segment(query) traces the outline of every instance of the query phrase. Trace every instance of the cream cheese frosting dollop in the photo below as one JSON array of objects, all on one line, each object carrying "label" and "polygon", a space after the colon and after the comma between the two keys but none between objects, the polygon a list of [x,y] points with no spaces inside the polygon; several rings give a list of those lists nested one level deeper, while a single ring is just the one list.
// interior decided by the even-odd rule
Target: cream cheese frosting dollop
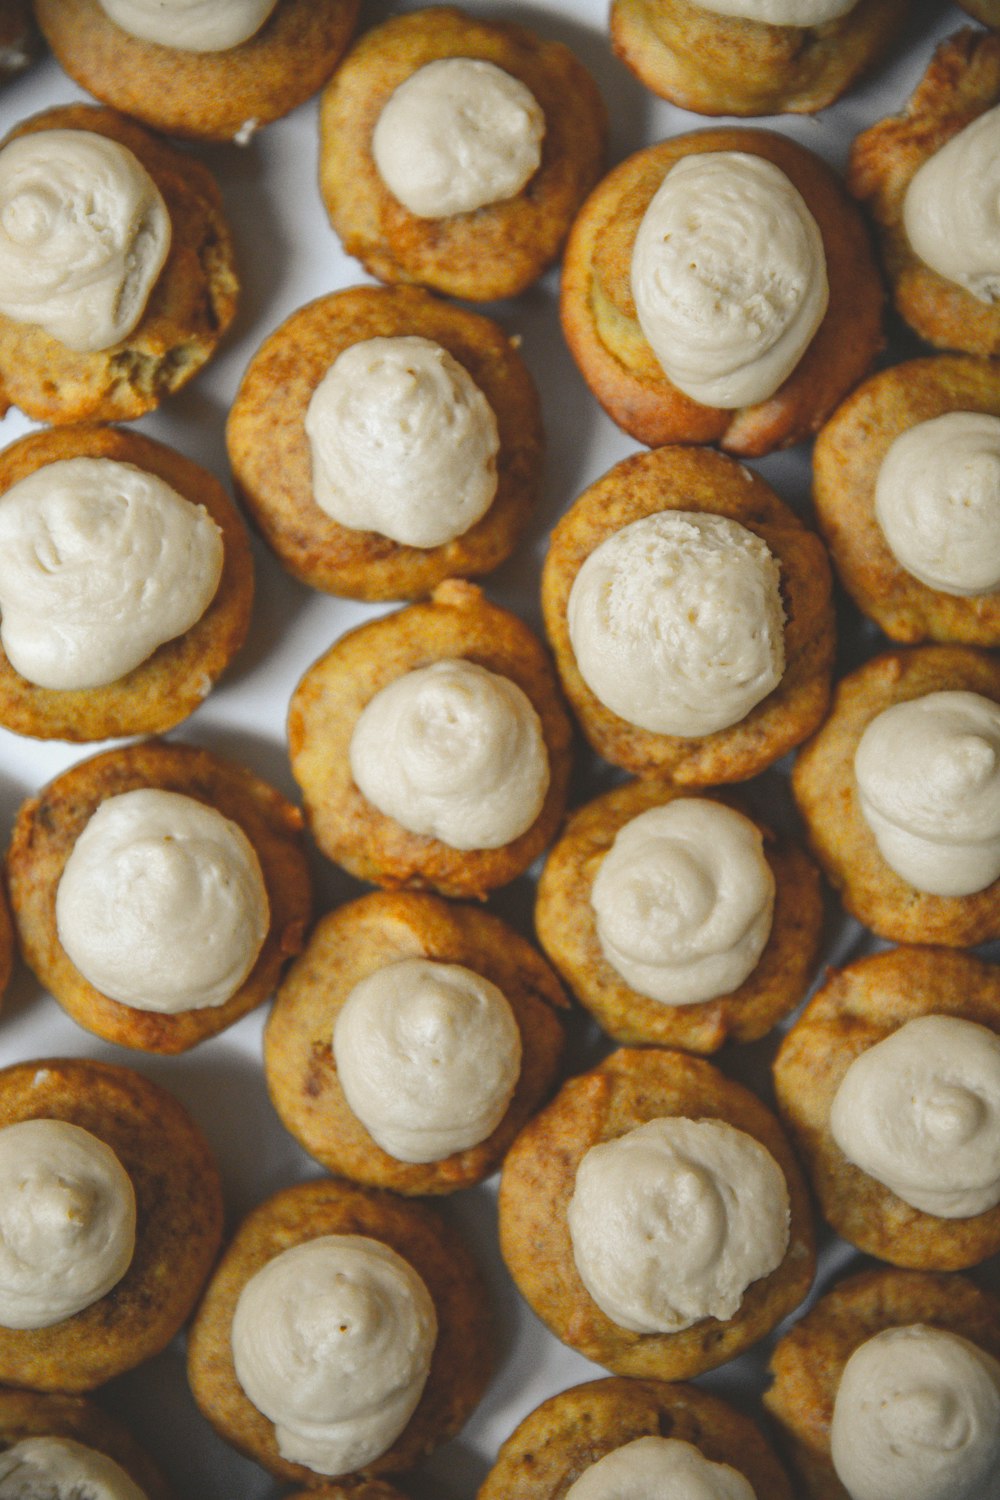
[{"label": "cream cheese frosting dollop", "polygon": [[711,1462],[694,1444],[672,1438],[645,1436],[624,1444],[590,1465],[565,1493],[564,1500],[662,1500],[669,1495],[669,1500],[757,1500],[754,1489],[744,1475],[727,1464]]},{"label": "cream cheese frosting dollop", "polygon": [[831,1453],[836,1474],[854,1500],[1000,1500],[1000,1364],[982,1349],[951,1332],[917,1324],[886,1329],[861,1344],[847,1359],[836,1394],[831,1429]]},{"label": "cream cheese frosting dollop", "polygon": [[83,977],[104,995],[137,1009],[165,1014],[221,1005],[239,989],[256,962],[269,927],[269,901],[256,852],[239,825],[192,797],[154,788],[142,788],[104,799],[77,838],[58,884],[55,903],[58,940]]},{"label": "cream cheese frosting dollop", "polygon": [[0,313],[16,322],[39,325],[56,340],[74,351],[87,353],[109,348],[125,338],[139,322],[171,247],[171,220],[156,184],[133,153],[113,139],[85,130],[57,129],[20,135],[0,150]]},{"label": "cream cheese frosting dollop", "polygon": [[775,878],[764,855],[762,834],[750,818],[706,798],[678,798],[661,807],[649,809],[622,826],[600,865],[590,893],[598,937],[605,958],[636,992],[669,1005],[687,1005],[709,1000],[737,989],[756,966],[770,934],[775,898]]},{"label": "cream cheese frosting dollop", "polygon": [[431,61],[412,74],[393,93],[378,118],[371,142],[377,171],[391,194],[418,218],[435,219],[465,213],[515,197],[535,173],[541,162],[546,117],[533,94],[521,81],[488,60],[452,57]]},{"label": "cream cheese frosting dollop", "polygon": [[841,18],[855,7],[859,0],[694,0],[698,8],[717,14],[775,26],[806,28],[819,27]]},{"label": "cream cheese frosting dollop", "polygon": [[1000,706],[983,696],[968,691],[943,691],[891,706],[868,723],[856,750],[854,764],[860,807],[884,859],[901,878],[919,890],[935,895],[960,896],[982,890],[1000,876]]},{"label": "cream cheese frosting dollop", "polygon": [[572,584],[568,604],[568,629],[577,664],[587,686],[603,704],[625,720],[651,732],[688,737],[709,734],[739,722],[779,684],[784,668],[784,624],[779,564],[763,540],[737,522],[720,515],[667,510],[632,522],[609,536],[587,557]]},{"label": "cream cheese frosting dollop", "polygon": [[11,665],[27,680],[48,689],[86,689],[117,681],[152,655],[159,646],[186,632],[201,618],[217,591],[224,560],[221,532],[203,507],[193,505],[157,476],[131,465],[103,458],[78,457],[47,464],[10,487],[0,498],[0,637]]},{"label": "cream cheese frosting dollop", "polygon": [[955,411],[918,423],[895,438],[880,466],[875,486],[875,515],[893,555],[906,571],[929,587],[955,596],[972,596],[1000,591],[1000,417],[985,413]]},{"label": "cream cheese frosting dollop", "polygon": [[748,1285],[773,1271],[782,1262],[789,1240],[789,1196],[783,1172],[770,1154],[756,1139],[720,1120],[671,1117],[652,1120],[615,1139],[591,1147],[580,1161],[567,1214],[575,1263],[589,1295],[615,1324],[638,1333],[677,1332],[704,1318],[730,1319],[738,1310]]},{"label": "cream cheese frosting dollop", "polygon": [[146,1494],[111,1457],[69,1438],[48,1436],[31,1436],[14,1443],[0,1453],[0,1500],[147,1500]]},{"label": "cream cheese frosting dollop", "polygon": [[903,224],[911,246],[917,257],[941,276],[963,287],[981,302],[991,304],[1000,299],[1000,105],[980,115],[931,156],[917,169],[906,190],[903,203]]},{"label": "cream cheese frosting dollop", "polygon": [[986,1027],[958,1017],[933,1015],[914,1018],[855,1058],[837,1089],[830,1109],[830,1130],[843,1155],[914,1208],[944,1218],[969,1218],[1000,1204],[1000,1038]]},{"label": "cream cheese frosting dollop", "polygon": [[352,529],[375,531],[399,543],[420,548],[437,547],[463,534],[487,512],[497,490],[496,457],[500,444],[494,411],[468,372],[440,345],[421,336],[378,337],[351,345],[338,356],[311,396],[305,421],[312,457],[313,492],[318,506],[340,524]]},{"label": "cream cheese frosting dollop", "polygon": [[459,850],[502,847],[531,827],[542,809],[549,783],[549,763],[540,721],[529,699],[513,681],[462,658],[442,660],[396,678],[371,699],[358,718],[349,746],[350,769],[357,787],[372,804],[411,832],[435,838]]},{"label": "cream cheese frosting dollop", "polygon": [[760,156],[738,152],[688,154],[673,164],[646,210],[636,236],[631,265],[631,283],[639,325],[668,378],[682,392],[702,404],[723,409],[745,407],[768,399],[784,382],[802,358],[825,314],[830,294],[821,232],[799,192],[780,169]]},{"label": "cream cheese frosting dollop", "polygon": [[278,0],[99,0],[102,9],[117,26],[137,38],[177,50],[197,52],[217,52],[235,47],[255,35],[275,8]]},{"label": "cream cheese frosting dollop", "polygon": [[521,1036],[511,1008],[498,986],[466,967],[412,957],[386,966],[365,977],[352,989],[334,1024],[333,1046],[338,1078],[350,1108],[379,1146],[398,1160],[414,1163],[434,1162],[486,1140],[503,1118],[520,1074]]},{"label": "cream cheese frosting dollop", "polygon": [[67,1121],[40,1118],[19,1122],[0,1129],[0,1327],[35,1330],[60,1323],[103,1297],[122,1279],[131,1263],[135,1247],[136,1201],[131,1179],[110,1146],[93,1134]]},{"label": "cream cheese frosting dollop", "polygon": [[232,1349],[237,1379],[252,1403],[273,1423],[280,1455],[322,1474],[337,1475],[354,1471],[385,1453],[404,1429],[420,1399],[429,1371],[437,1334],[437,1319],[430,1293],[413,1267],[387,1245],[361,1235],[330,1235],[296,1245],[273,1258],[247,1282],[239,1296],[232,1324]]}]

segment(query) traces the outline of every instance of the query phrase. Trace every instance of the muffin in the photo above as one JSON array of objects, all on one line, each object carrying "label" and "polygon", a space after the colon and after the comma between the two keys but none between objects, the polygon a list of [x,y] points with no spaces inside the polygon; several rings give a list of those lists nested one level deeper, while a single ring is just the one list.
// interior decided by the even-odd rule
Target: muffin
[{"label": "muffin", "polygon": [[311,893],[298,809],[253,773],[197,747],[151,741],[109,751],[71,767],[20,809],[6,860],[10,895],[22,953],[38,979],[78,1023],[109,1041],[151,1052],[178,1053],[224,1029],[270,996],[285,961],[301,948],[310,913]]},{"label": "muffin", "polygon": [[331,1487],[325,1486],[297,1492],[286,1500],[407,1500],[406,1496],[396,1486],[379,1481],[372,1481],[346,1487],[336,1485]]},{"label": "muffin", "polygon": [[371,30],[356,44],[323,95],[320,124],[320,189],[330,218],[347,251],[383,282],[415,282],[474,302],[513,296],[529,287],[557,257],[576,211],[600,173],[606,133],[606,109],[592,77],[570,50],[520,26],[480,21],[452,7],[433,7],[394,17]]},{"label": "muffin", "polygon": [[355,287],[317,300],[296,313],[265,341],[248,368],[228,419],[227,440],[237,490],[269,545],[289,572],[312,587],[362,600],[407,599],[427,594],[446,577],[487,574],[510,554],[532,515],[540,486],[543,446],[539,400],[531,377],[509,336],[493,321],[438,300],[416,288]]},{"label": "muffin", "polygon": [[786,137],[755,129],[719,127],[682,135],[640,151],[615,168],[594,190],[576,219],[566,250],[561,287],[563,331],[588,387],[616,424],[649,446],[715,443],[736,454],[756,457],[811,437],[840,399],[866,373],[882,343],[882,287],[863,221],[833,171],[812,153]]},{"label": "muffin", "polygon": [[606,759],[639,775],[696,787],[747,779],[771,764],[816,728],[827,709],[834,642],[830,574],[824,546],[756,474],[710,450],[669,447],[622,460],[580,496],[552,533],[542,577],[542,609],[563,687],[590,744]]},{"label": "muffin", "polygon": [[354,875],[386,887],[432,888],[447,896],[480,897],[523,872],[551,841],[563,814],[570,763],[571,731],[545,651],[529,629],[515,616],[487,601],[473,584],[447,579],[429,600],[362,625],[345,635],[305,673],[291,700],[288,728],[292,770],[304,794],[306,816],[319,849]]},{"label": "muffin", "polygon": [[[0,1391],[0,1482],[15,1472],[26,1483],[60,1476],[62,1480],[116,1480],[122,1473],[142,1491],[143,1500],[174,1500],[173,1492],[150,1460],[124,1427],[94,1404],[78,1396],[10,1390]],[[74,1464],[67,1475],[62,1466],[68,1463]]]}]

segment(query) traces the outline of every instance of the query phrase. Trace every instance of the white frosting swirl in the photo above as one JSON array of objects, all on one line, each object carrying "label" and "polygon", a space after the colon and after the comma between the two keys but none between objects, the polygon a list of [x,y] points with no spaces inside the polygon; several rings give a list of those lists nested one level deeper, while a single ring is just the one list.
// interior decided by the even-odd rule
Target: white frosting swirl
[{"label": "white frosting swirl", "polygon": [[217,591],[224,558],[221,533],[205,509],[188,502],[163,480],[130,464],[99,458],[78,457],[48,464],[11,486],[0,498],[0,636],[11,664],[26,680],[50,689],[86,689],[117,681],[148,658],[161,645],[186,632],[201,618]]},{"label": "white frosting swirl", "polygon": [[0,1453],[0,1500],[147,1500],[146,1494],[112,1458],[69,1438],[48,1436],[31,1436],[23,1439]]},{"label": "white frosting swirl", "polygon": [[769,25],[802,28],[820,27],[841,18],[854,8],[859,0],[693,0],[699,8],[720,15],[743,19]]},{"label": "white frosting swirl", "polygon": [[439,661],[395,679],[372,698],[359,717],[348,750],[353,781],[368,800],[410,832],[433,837],[459,850],[501,847],[523,834],[539,816],[549,784],[549,762],[540,721],[529,699],[513,681],[461,658]]},{"label": "white frosting swirl", "polygon": [[868,724],[859,742],[854,763],[860,807],[884,859],[899,876],[920,891],[943,896],[961,896],[982,890],[1000,876],[1000,707],[985,697],[966,691],[935,692],[885,709]]},{"label": "white frosting swirl", "polygon": [[382,1242],[358,1235],[328,1235],[297,1245],[274,1257],[246,1283],[239,1297],[232,1324],[232,1349],[237,1379],[250,1400],[274,1425],[280,1455],[322,1474],[337,1475],[354,1471],[385,1453],[407,1425],[426,1384],[437,1335],[435,1306],[421,1278],[407,1261]]},{"label": "white frosting swirl", "polygon": [[210,807],[179,793],[144,787],[103,800],[75,842],[57,888],[55,908],[59,940],[76,969],[101,993],[139,1010],[168,1014],[221,1005],[237,991],[255,964],[269,927],[269,899],[255,850],[241,828]]},{"label": "white frosting swirl", "polygon": [[572,585],[568,603],[569,634],[579,670],[589,688],[603,704],[625,720],[651,732],[688,737],[708,734],[735,724],[779,684],[784,668],[783,612],[779,564],[763,540],[735,521],[713,514],[667,510],[635,521],[606,538],[585,560]]},{"label": "white frosting swirl", "polygon": [[631,267],[631,283],[640,327],[671,383],[694,400],[715,408],[734,409],[764,401],[782,385],[802,358],[824,316],[830,298],[821,230],[795,187],[780,169],[761,157],[736,151],[685,155],[670,168],[645,213],[636,236]]},{"label": "white frosting swirl", "polygon": [[615,1324],[638,1333],[677,1332],[709,1316],[725,1321],[736,1314],[748,1286],[780,1265],[789,1241],[789,1197],[783,1172],[769,1152],[754,1138],[720,1120],[669,1117],[652,1120],[611,1141],[591,1147],[580,1161],[568,1210],[568,1222],[576,1266],[589,1295]]},{"label": "white frosting swirl", "polygon": [[776,882],[764,854],[762,833],[750,819],[721,804],[704,799],[680,798],[638,815],[620,829],[599,868],[590,893],[599,941],[607,960],[636,992],[669,1005],[689,1005],[735,991],[756,967],[771,932]]},{"label": "white frosting swirl", "polygon": [[96,1136],[72,1124],[52,1119],[32,1119],[0,1128],[0,1326],[16,1329],[44,1328],[62,1322],[105,1296],[124,1276],[133,1258],[137,1206],[131,1180],[112,1149]]},{"label": "white frosting swirl", "polygon": [[452,57],[432,61],[416,71],[395,90],[381,112],[371,140],[376,169],[390,193],[413,214],[426,220],[466,213],[516,196],[541,165],[545,115],[530,90],[519,80],[489,61]]},{"label": "white frosting swirl", "polygon": [[0,313],[17,322],[40,325],[48,334],[73,351],[92,352],[108,348],[125,338],[138,324],[170,249],[171,224],[167,208],[152,178],[131,151],[112,139],[84,130],[55,129],[19,136],[0,151]]},{"label": "white frosting swirl", "polygon": [[831,1106],[830,1127],[835,1142],[847,1158],[914,1208],[945,1219],[969,1218],[1000,1204],[1000,1038],[986,1027],[958,1017],[933,1015],[915,1018],[855,1058],[839,1086]]},{"label": "white frosting swirl", "polygon": [[624,1444],[590,1465],[565,1493],[564,1500],[666,1500],[756,1500],[755,1492],[746,1477],[727,1464],[712,1462],[694,1445],[679,1439],[645,1436]]},{"label": "white frosting swirl", "polygon": [[1000,105],[979,116],[924,162],[909,183],[903,202],[903,224],[913,252],[936,273],[959,285],[983,303],[991,304],[1000,299]]},{"label": "white frosting swirl", "polygon": [[437,547],[463,534],[487,512],[497,490],[496,456],[500,446],[496,418],[485,396],[462,365],[438,344],[421,336],[368,339],[347,348],[338,356],[312,395],[304,424],[311,445],[314,498],[321,509],[346,528],[378,532],[401,544],[424,548]]},{"label": "white frosting swirl", "polygon": [[847,1360],[836,1395],[830,1435],[833,1465],[852,1500],[987,1500],[1000,1500],[1000,1364],[978,1346],[952,1333],[917,1324],[887,1329],[862,1343]]},{"label": "white frosting swirl", "polygon": [[123,30],[140,39],[178,50],[197,52],[216,52],[230,49],[251,38],[261,27],[275,8],[278,0],[98,0],[101,7],[112,21]]}]

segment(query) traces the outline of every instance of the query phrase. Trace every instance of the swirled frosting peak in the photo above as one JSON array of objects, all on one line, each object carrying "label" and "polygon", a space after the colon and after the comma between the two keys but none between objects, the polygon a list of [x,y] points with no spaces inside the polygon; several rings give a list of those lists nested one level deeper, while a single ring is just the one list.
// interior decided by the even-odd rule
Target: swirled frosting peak
[{"label": "swirled frosting peak", "polygon": [[66,1121],[34,1118],[0,1129],[0,1326],[18,1329],[44,1328],[63,1321],[102,1298],[126,1273],[135,1249],[136,1199],[130,1178],[111,1148],[96,1136]]},{"label": "swirled frosting peak", "polygon": [[715,408],[733,409],[759,403],[775,393],[799,363],[825,315],[829,294],[824,246],[818,225],[795,187],[780,169],[762,157],[740,152],[692,153],[675,162],[646,210],[636,237],[631,266],[631,283],[639,325],[669,380],[691,399]]},{"label": "swirled frosting peak", "polygon": [[358,1235],[329,1235],[294,1246],[267,1262],[242,1288],[232,1323],[232,1347],[237,1379],[250,1400],[274,1425],[280,1455],[322,1474],[337,1475],[353,1471],[385,1453],[407,1425],[426,1383],[437,1334],[435,1307],[425,1285],[411,1265],[384,1243]]},{"label": "swirled frosting peak", "polygon": [[564,1500],[667,1500],[758,1500],[748,1479],[728,1464],[711,1462],[694,1444],[673,1438],[645,1436],[614,1449],[585,1470],[565,1493]]},{"label": "swirled frosting peak", "polygon": [[835,1472],[853,1500],[1000,1500],[1000,1364],[983,1350],[956,1334],[918,1324],[885,1329],[859,1346],[846,1362],[836,1395],[831,1430],[831,1450]]},{"label": "swirled frosting peak", "polygon": [[140,39],[178,50],[197,52],[214,52],[228,50],[250,39],[261,27],[275,8],[278,0],[99,0],[101,7],[112,21],[123,30]]},{"label": "swirled frosting peak", "polygon": [[762,833],[752,821],[724,805],[702,798],[678,798],[661,807],[647,810],[620,829],[594,880],[591,897],[601,949],[611,965],[636,992],[670,1005],[693,1004],[727,994],[739,987],[755,967],[770,935],[775,893],[775,878],[764,855]]},{"label": "swirled frosting peak", "polygon": [[823,26],[842,17],[855,7],[859,0],[694,0],[699,8],[718,14],[775,26],[806,28]]},{"label": "swirled frosting peak", "polygon": [[576,1265],[588,1293],[615,1324],[639,1333],[676,1332],[710,1316],[724,1321],[736,1314],[748,1285],[773,1271],[782,1262],[789,1239],[789,1197],[783,1172],[769,1152],[753,1138],[721,1120],[672,1117],[652,1120],[613,1140],[591,1147],[580,1161],[567,1217]]},{"label": "swirled frosting peak", "polygon": [[40,325],[52,337],[75,352],[91,352],[115,346],[137,326],[171,245],[171,219],[155,183],[133,153],[116,141],[88,131],[61,129],[28,133],[13,140],[0,151],[0,313],[16,322]]},{"label": "swirled frosting peak", "polygon": [[146,1494],[113,1459],[70,1438],[47,1436],[28,1436],[0,1452],[0,1500],[147,1500]]},{"label": "swirled frosting peak", "polygon": [[960,896],[982,890],[1000,876],[1000,705],[968,691],[943,691],[891,706],[868,723],[857,748],[854,765],[861,810],[872,831],[883,858],[900,877],[919,890],[942,896]]},{"label": "swirled frosting peak", "polygon": [[909,183],[903,202],[903,224],[911,246],[918,258],[943,277],[957,284],[988,305],[1000,299],[1000,105],[981,115],[952,138],[921,165]]}]

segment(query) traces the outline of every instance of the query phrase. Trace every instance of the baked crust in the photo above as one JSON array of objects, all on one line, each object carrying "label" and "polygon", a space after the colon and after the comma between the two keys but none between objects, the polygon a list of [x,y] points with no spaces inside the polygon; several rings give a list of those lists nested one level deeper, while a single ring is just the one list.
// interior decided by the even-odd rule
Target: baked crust
[{"label": "baked crust", "polygon": [[490,1372],[492,1337],[486,1295],[477,1267],[462,1242],[431,1207],[339,1180],[326,1178],[298,1184],[280,1192],[255,1209],[239,1228],[209,1284],[188,1336],[188,1375],[195,1399],[205,1416],[223,1438],[279,1477],[311,1488],[327,1482],[323,1476],[280,1455],[271,1422],[253,1406],[236,1379],[230,1339],[234,1308],[244,1286],[270,1259],[293,1246],[327,1234],[367,1235],[388,1245],[412,1265],[426,1285],[437,1310],[438,1335],[427,1383],[411,1420],[390,1449],[352,1477],[370,1479],[409,1468],[460,1429],[480,1399]]},{"label": "baked crust", "polygon": [[114,1460],[140,1488],[148,1500],[175,1500],[174,1493],[146,1454],[122,1425],[99,1407],[78,1396],[62,1394],[41,1394],[29,1391],[0,1390],[0,1452],[28,1438],[51,1437],[71,1439]]},{"label": "baked crust", "polygon": [[[557,257],[575,213],[601,171],[607,129],[606,108],[591,75],[566,46],[541,39],[523,26],[480,21],[453,7],[434,7],[395,17],[370,31],[356,44],[322,96],[320,127],[320,188],[330,219],[348,254],[357,257],[371,274],[385,282],[414,282],[477,302],[515,295],[530,286]],[[495,64],[529,88],[546,115],[541,167],[517,195],[469,213],[427,220],[410,213],[385,187],[372,159],[371,138],[381,111],[400,84],[427,63],[446,57],[476,58]]]},{"label": "baked crust", "polygon": [[335,1485],[331,1487],[325,1486],[297,1492],[286,1500],[408,1500],[404,1493],[393,1485],[377,1481],[372,1481],[346,1487]]},{"label": "baked crust", "polygon": [[881,936],[899,942],[969,947],[1000,936],[1000,880],[971,895],[948,897],[921,892],[900,877],[883,858],[860,808],[853,766],[856,749],[867,724],[887,707],[938,691],[966,690],[1000,703],[1000,663],[993,656],[962,646],[928,646],[884,653],[844,678],[835,690],[833,708],[822,728],[800,751],[792,773],[792,789],[805,823],[811,849],[847,910]]},{"label": "baked crust", "polygon": [[[443,578],[486,574],[509,556],[531,518],[540,488],[544,441],[538,396],[529,372],[506,332],[490,319],[445,303],[414,287],[378,288],[363,285],[316,300],[294,314],[262,344],[246,371],[227,423],[227,442],[237,490],[269,545],[289,572],[314,588],[363,600],[410,599],[429,593]],[[311,396],[336,358],[349,346],[371,338],[419,335],[443,346],[470,375],[496,415],[500,444],[497,460],[497,492],[487,513],[462,535],[435,548],[404,546],[381,534],[342,526],[320,508],[313,495],[311,448],[303,425]]]},{"label": "baked crust", "polygon": [[[557,977],[533,947],[498,917],[473,907],[452,905],[433,895],[411,892],[375,892],[342,906],[319,921],[306,948],[281,985],[264,1034],[264,1066],[270,1097],[287,1130],[329,1171],[408,1195],[444,1194],[482,1180],[497,1168],[513,1137],[552,1092],[562,1058],[565,1038],[559,1014],[568,1004]],[[333,1026],[351,991],[363,979],[389,965],[411,957],[461,965],[487,978],[501,990],[512,1009],[522,1037],[522,1070],[507,1111],[492,1133],[481,1143],[431,1163],[407,1163],[382,1150],[350,1108],[339,1081],[332,1045]]]},{"label": "baked crust", "polygon": [[[22,953],[39,980],[80,1025],[109,1041],[150,1052],[178,1053],[220,1032],[271,995],[285,961],[301,949],[310,915],[311,887],[301,833],[302,815],[283,796],[251,772],[195,746],[149,741],[111,750],[71,767],[20,808],[6,859],[9,890]],[[108,998],[88,983],[71,962],[58,938],[55,914],[56,891],[69,855],[91,816],[106,798],[147,786],[184,794],[219,811],[242,829],[258,856],[270,904],[270,926],[255,965],[241,987],[222,1005],[184,1011],[173,1015],[144,1011]]]},{"label": "baked crust", "polygon": [[[757,1342],[800,1303],[811,1285],[815,1262],[811,1212],[804,1181],[777,1120],[753,1094],[701,1059],[672,1051],[620,1049],[591,1071],[567,1081],[551,1103],[525,1127],[509,1151],[503,1169],[499,1197],[500,1246],[505,1261],[521,1293],[557,1338],[619,1374],[681,1381],[720,1365]],[[791,1207],[789,1246],[779,1267],[748,1287],[735,1317],[724,1322],[710,1316],[677,1333],[638,1334],[614,1324],[589,1296],[576,1268],[566,1215],[580,1161],[590,1146],[621,1136],[644,1122],[666,1116],[723,1120],[757,1139],[774,1157],[786,1177]]]},{"label": "baked crust", "polygon": [[[527,626],[514,615],[490,603],[474,584],[448,579],[436,588],[431,599],[364,624],[345,635],[304,674],[291,699],[288,727],[292,772],[302,789],[309,827],[322,852],[356,876],[389,888],[431,888],[451,897],[479,897],[516,877],[551,843],[564,811],[571,760],[571,730],[545,650]],[[536,821],[516,839],[500,848],[460,851],[432,837],[411,833],[367,801],[352,779],[347,751],[360,713],[381,689],[412,670],[449,658],[463,658],[510,679],[526,694],[539,718],[550,764],[550,785]]]},{"label": "baked crust", "polygon": [[[790,138],[748,127],[714,127],[674,138],[638,152],[619,165],[595,187],[574,223],[564,256],[560,309],[565,337],[590,391],[618,425],[645,445],[716,443],[734,454],[754,457],[804,440],[814,433],[844,394],[866,374],[882,344],[882,286],[863,220],[830,167]],[[668,378],[639,327],[630,279],[633,245],[644,214],[671,167],[681,158],[700,153],[732,151],[760,156],[784,172],[801,195],[819,227],[823,239],[830,293],[826,316],[797,366],[775,393],[762,402],[733,411],[702,405],[682,393]]]},{"label": "baked crust", "polygon": [[16,955],[15,937],[13,924],[3,882],[0,880],[0,997],[2,997],[12,974]]},{"label": "baked crust", "polygon": [[[581,494],[553,531],[542,574],[542,610],[563,688],[590,744],[606,759],[641,776],[668,779],[690,788],[748,779],[778,759],[818,727],[828,707],[834,647],[834,626],[829,563],[822,543],[754,472],[711,450],[671,447],[634,455],[619,463]],[[567,614],[570,591],[583,562],[608,536],[641,518],[673,509],[727,516],[762,538],[781,565],[781,592],[786,618],[784,637],[786,668],[780,684],[736,724],[707,735],[686,737],[657,734],[627,722],[601,703],[581,676],[570,639]]]},{"label": "baked crust", "polygon": [[209,1273],[221,1240],[223,1207],[219,1174],[205,1139],[179,1103],[165,1089],[130,1069],[83,1059],[45,1060],[14,1065],[0,1072],[0,1128],[26,1120],[44,1118],[66,1121],[91,1132],[111,1147],[131,1178],[137,1201],[136,1249],[126,1274],[103,1298],[52,1327],[26,1330],[0,1327],[0,1379],[4,1384],[34,1389],[76,1392],[90,1390],[160,1352],[184,1324]]}]

